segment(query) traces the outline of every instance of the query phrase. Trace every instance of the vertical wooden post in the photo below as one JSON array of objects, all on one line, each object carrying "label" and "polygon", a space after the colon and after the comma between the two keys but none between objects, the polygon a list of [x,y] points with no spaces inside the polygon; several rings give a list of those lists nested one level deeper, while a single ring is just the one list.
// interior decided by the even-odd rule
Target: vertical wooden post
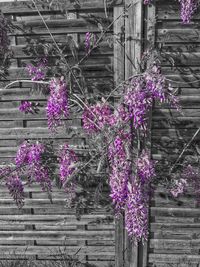
[{"label": "vertical wooden post", "polygon": [[[116,20],[114,24],[114,82],[115,86],[119,85],[125,78],[124,57],[124,15],[120,16],[120,15],[124,13],[124,7],[122,6],[115,6],[113,11],[114,13],[114,20]],[[123,218],[122,216],[118,219],[116,219],[115,226],[115,267],[123,267],[124,265],[124,227]],[[119,17],[121,18],[117,19]]]},{"label": "vertical wooden post", "polygon": [[[145,49],[149,49],[148,48],[149,45],[154,47],[155,43],[155,4],[151,4],[153,5],[148,5],[146,8],[146,12],[145,16],[146,20],[145,31],[144,37],[145,36],[146,43],[144,43]],[[148,241],[141,246],[141,250],[139,266],[142,267],[147,267],[148,261]],[[149,119],[148,128],[147,141],[146,145],[149,150],[151,151],[151,132],[152,114],[152,110],[150,110],[149,113]],[[150,216],[150,206],[149,208],[149,218]]]},{"label": "vertical wooden post", "polygon": [[[127,11],[125,22],[125,79],[127,79],[138,72],[140,60],[141,60],[142,47],[143,25],[143,0],[125,0],[125,7]],[[139,267],[139,246],[135,245],[130,240],[125,232],[125,260],[125,267]]]}]

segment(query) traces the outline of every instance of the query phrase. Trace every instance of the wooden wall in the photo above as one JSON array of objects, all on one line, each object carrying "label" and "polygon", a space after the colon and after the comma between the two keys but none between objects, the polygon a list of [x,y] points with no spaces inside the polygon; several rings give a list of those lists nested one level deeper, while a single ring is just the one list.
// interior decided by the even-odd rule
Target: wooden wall
[{"label": "wooden wall", "polygon": [[[178,90],[183,110],[183,115],[173,110],[169,110],[167,107],[161,108],[156,105],[153,111],[152,132],[152,151],[153,157],[166,166],[168,162],[174,163],[178,156],[181,152],[186,142],[190,140],[199,127],[200,111],[200,89],[199,75],[200,73],[200,62],[199,62],[200,48],[199,37],[200,9],[190,25],[182,25],[180,18],[180,8],[178,2],[173,0],[168,1],[164,0],[157,0],[154,8],[156,21],[155,28],[155,42],[158,47],[162,47],[162,51],[168,54],[168,58],[173,58],[175,67],[172,68],[169,61],[163,59],[162,66],[167,78],[177,82],[172,83],[175,88],[180,88]],[[163,267],[170,266],[190,266],[195,267],[199,266],[200,260],[200,244],[199,240],[200,228],[199,220],[200,210],[197,206],[192,189],[189,193],[177,200],[173,200],[166,190],[161,187],[156,192],[154,198],[151,203],[150,230],[149,253],[149,266]],[[194,154],[199,145],[199,136],[198,134],[193,143],[188,149],[184,155],[190,162],[194,161]],[[170,168],[165,168],[163,170],[161,178],[165,178]]]},{"label": "wooden wall", "polygon": [[[14,249],[20,254],[26,253],[38,259],[49,258],[53,251],[64,245],[64,240],[67,247],[67,253],[72,254],[81,248],[79,253],[84,260],[99,266],[106,266],[110,263],[114,265],[115,251],[115,227],[113,222],[106,222],[106,212],[101,210],[91,215],[84,215],[81,221],[76,220],[73,210],[66,209],[64,200],[65,196],[63,192],[55,188],[53,193],[54,204],[50,206],[47,196],[36,187],[26,190],[27,201],[24,208],[19,212],[4,187],[0,188],[0,257],[3,258]],[[144,32],[136,34],[135,38],[131,41],[136,50],[141,48],[137,39],[139,34],[140,41],[152,38],[157,46],[169,55],[170,61],[174,60],[176,66],[172,68],[169,61],[163,60],[162,64],[164,72],[169,79],[176,81],[172,83],[174,87],[178,87],[183,108],[183,116],[173,110],[169,110],[167,106],[161,108],[155,104],[152,116],[152,150],[153,158],[165,165],[168,161],[174,162],[181,151],[186,141],[190,139],[199,126],[200,111],[199,106],[200,98],[198,77],[200,72],[199,63],[200,56],[199,14],[190,25],[181,25],[178,3],[174,0],[157,0],[155,6],[149,7],[142,11],[145,19],[149,18],[146,30],[144,22]],[[148,263],[142,262],[131,254],[138,255],[136,249],[130,250],[131,266],[143,267],[188,266],[197,267],[200,262],[199,219],[200,211],[197,207],[192,191],[177,201],[171,198],[163,188],[159,186],[151,202],[150,217],[150,237],[148,247]],[[17,108],[21,100],[36,100],[41,103],[45,103],[46,97],[35,92],[30,93],[30,84],[21,83],[11,88],[4,90],[4,86],[10,81],[29,77],[23,68],[34,56],[25,52],[26,39],[20,31],[15,31],[10,37],[14,57],[9,71],[8,82],[1,81],[0,100],[0,162],[11,162],[16,152],[17,146],[25,139],[52,138],[47,128],[44,110],[37,115],[22,115]],[[57,41],[65,45],[68,35],[73,34],[80,45],[79,57],[84,56],[84,34],[88,31],[99,34],[100,30],[98,25],[88,20],[88,14],[94,13],[104,17],[104,0],[79,0],[81,7],[75,5],[75,1],[66,1],[69,12],[68,17],[62,17],[59,11],[52,11],[39,7]],[[113,56],[113,48],[106,42],[84,62],[83,69],[90,93],[101,92],[105,95],[113,86],[113,61],[115,73],[115,81],[121,81],[125,76],[124,70],[125,62],[124,52],[122,48],[114,47],[118,57],[122,56],[123,62]],[[1,4],[0,9],[8,16],[13,16],[17,25],[25,27],[28,36],[36,40],[39,36],[44,40],[49,40],[49,36],[35,10],[27,7],[22,1],[15,3]],[[56,145],[65,141],[69,142],[80,156],[85,143],[85,134],[76,137],[76,129],[81,127],[80,114],[76,113],[67,122],[67,127],[59,132],[56,136]],[[108,7],[109,21],[117,17],[124,7],[117,6],[123,3],[119,0],[113,1],[107,1]],[[116,248],[121,258],[117,260],[118,267],[123,264],[124,253],[120,253],[124,240],[121,225],[118,225],[117,236],[118,240]],[[194,146],[186,151],[186,156],[192,160]],[[118,27],[124,27],[128,25],[124,20],[113,27],[118,32]],[[199,141],[199,134],[194,143],[198,149]],[[103,220],[103,224],[96,223],[96,219]],[[163,177],[169,169],[165,168],[163,173]],[[113,14],[112,3],[116,7]],[[69,61],[73,62],[69,51]],[[130,43],[126,43],[128,49]],[[126,68],[127,74],[130,69]]]},{"label": "wooden wall", "polygon": [[[1,185],[0,192],[0,258],[15,257],[12,253],[31,256],[39,260],[53,258],[53,254],[58,254],[58,250],[66,248],[66,254],[73,255],[79,250],[80,260],[99,266],[109,266],[114,265],[115,251],[115,239],[114,232],[115,228],[112,216],[104,210],[98,210],[89,215],[85,215],[78,221],[75,216],[75,211],[65,207],[65,193],[55,187],[53,191],[53,204],[49,204],[48,196],[37,187],[26,189],[26,199],[25,206],[19,211],[5,188]],[[77,136],[77,130],[81,128],[81,113],[73,113],[70,119],[66,121],[66,126],[58,131],[55,137],[48,132],[44,108],[36,115],[25,115],[19,112],[18,107],[22,100],[33,100],[42,104],[46,104],[46,96],[35,91],[28,83],[15,84],[12,88],[2,89],[11,81],[28,78],[25,67],[34,57],[31,53],[27,53],[27,37],[33,42],[39,38],[46,41],[50,40],[49,34],[34,7],[28,7],[25,2],[0,3],[0,8],[5,16],[14,18],[14,24],[24,29],[26,33],[16,29],[10,34],[11,46],[13,56],[7,80],[0,81],[0,164],[12,162],[19,144],[25,139],[42,139],[46,140],[55,138],[55,146],[67,141],[81,157],[86,143],[86,137],[83,132]],[[56,41],[66,47],[69,62],[73,64],[73,58],[70,49],[66,46],[68,36],[72,35],[79,45],[78,54],[79,59],[85,55],[84,40],[86,31],[93,32],[99,36],[101,28],[90,18],[90,14],[97,14],[101,20],[104,16],[104,0],[80,0],[78,7],[74,1],[58,1],[65,4],[69,14],[62,15],[59,9],[52,11],[43,6],[39,7]],[[95,94],[99,93],[106,94],[113,88],[113,48],[108,42],[104,42],[81,66],[85,77],[89,92]],[[109,18],[102,22],[104,28],[113,20],[113,12],[112,3],[118,4],[122,1],[107,1]],[[109,32],[107,38],[112,31],[112,26]]]}]

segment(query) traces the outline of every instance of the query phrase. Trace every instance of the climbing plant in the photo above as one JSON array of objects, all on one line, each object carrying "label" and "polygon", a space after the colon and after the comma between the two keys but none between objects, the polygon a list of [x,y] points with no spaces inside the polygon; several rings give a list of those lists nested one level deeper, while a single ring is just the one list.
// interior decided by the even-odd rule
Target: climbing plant
[{"label": "climbing plant", "polygon": [[[88,93],[87,86],[80,65],[87,59],[106,37],[107,32],[113,24],[113,21],[105,30],[100,24],[101,32],[99,36],[89,32],[85,34],[85,55],[78,61],[76,51],[77,44],[70,36],[68,42],[75,61],[74,65],[69,65],[65,52],[56,41],[38,8],[39,1],[32,0],[33,7],[37,10],[51,38],[51,42],[43,43],[39,41],[35,44],[30,43],[26,48],[28,52],[37,56],[38,60],[26,65],[26,70],[30,77],[30,80],[18,80],[8,84],[7,88],[18,82],[29,82],[47,95],[47,102],[45,109],[49,131],[53,136],[57,133],[71,115],[72,109],[82,113],[82,126],[90,146],[90,152],[84,159],[80,159],[71,146],[65,142],[56,151],[51,142],[26,140],[19,147],[13,164],[1,168],[0,173],[2,179],[4,178],[9,191],[20,209],[24,203],[24,187],[33,183],[39,183],[42,190],[47,192],[51,201],[51,195],[53,178],[58,177],[59,185],[63,187],[67,194],[68,204],[79,208],[83,205],[98,205],[102,200],[99,196],[103,187],[103,183],[107,183],[110,188],[110,195],[116,217],[123,213],[125,217],[125,226],[130,237],[137,243],[148,239],[148,224],[149,200],[158,181],[157,162],[151,159],[151,153],[148,138],[149,132],[150,112],[156,102],[161,105],[165,104],[181,113],[181,106],[169,80],[163,75],[160,60],[161,54],[153,47],[149,46],[148,50],[144,53],[138,69],[135,74],[113,88],[107,97],[95,96]],[[177,197],[185,191],[189,184],[193,186],[198,197],[200,185],[198,179],[200,171],[198,167],[184,164],[178,170],[176,166],[184,153],[184,149],[175,165],[170,168],[169,175],[173,179],[167,179],[166,186],[173,196]],[[6,56],[9,50],[8,23],[2,13],[0,19],[0,56]],[[181,17],[184,24],[189,23],[198,5],[198,1],[194,0],[189,1],[180,0],[181,10]],[[94,172],[94,165],[97,166],[96,173],[100,175],[103,169],[108,174],[105,181],[97,181],[95,194],[85,190],[84,199],[76,192],[79,184],[84,188],[95,182],[95,175],[88,175]],[[40,104],[32,101],[22,101],[18,109],[24,113],[39,113],[41,108]],[[56,67],[53,72],[48,58],[53,55],[56,59],[54,63]],[[117,19],[128,14],[129,5]],[[113,104],[112,98],[118,96],[118,102]],[[154,1],[144,0],[144,4],[152,4]],[[55,175],[57,168],[60,175]],[[4,70],[5,63],[0,68]]]}]

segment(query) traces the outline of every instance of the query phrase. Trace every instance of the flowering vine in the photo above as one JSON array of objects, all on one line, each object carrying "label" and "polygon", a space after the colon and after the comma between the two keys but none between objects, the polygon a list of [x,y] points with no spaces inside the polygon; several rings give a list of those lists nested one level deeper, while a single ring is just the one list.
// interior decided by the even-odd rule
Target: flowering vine
[{"label": "flowering vine", "polygon": [[[166,78],[162,73],[159,62],[155,60],[148,69],[132,77],[125,82],[123,88],[123,94],[119,101],[118,105],[114,106],[109,103],[110,97],[103,101],[99,101],[95,104],[82,96],[78,97],[69,86],[68,76],[75,76],[76,84],[80,87],[78,79],[66,61],[65,57],[61,56],[62,51],[56,43],[61,62],[67,64],[65,76],[52,77],[48,83],[48,88],[49,96],[47,100],[46,113],[48,123],[48,127],[51,132],[55,132],[60,125],[61,127],[63,120],[68,118],[70,113],[70,101],[77,104],[82,111],[82,125],[89,138],[103,136],[103,140],[106,145],[106,154],[107,166],[110,171],[109,176],[110,195],[114,208],[116,216],[123,214],[125,219],[125,226],[130,237],[137,243],[148,239],[149,200],[152,190],[151,183],[153,183],[156,176],[155,168],[156,162],[151,159],[150,151],[145,147],[141,149],[140,144],[141,142],[140,137],[146,138],[148,129],[149,113],[156,101],[160,104],[165,103],[174,108],[180,110],[178,98],[173,94],[173,90]],[[44,159],[46,151],[45,145],[38,141],[34,143],[26,141],[20,145],[15,158],[15,167],[14,171],[10,168],[4,168],[0,170],[0,175],[6,178],[6,184],[11,195],[19,207],[23,206],[24,198],[24,175],[29,184],[35,182],[40,184],[43,191],[51,192],[52,186],[51,174],[47,163]],[[60,149],[54,163],[59,163],[59,178],[62,185],[71,200],[75,198],[76,188],[74,179],[77,169],[78,158],[75,152],[70,148],[68,144],[64,144]],[[170,190],[171,194],[176,197],[184,192],[189,183],[193,186],[198,196],[200,189],[198,181],[199,173],[198,169],[188,166],[183,172],[180,180],[175,181]],[[30,76],[32,82],[43,81],[46,79],[47,60],[43,59],[35,67],[31,64],[27,65],[27,70]],[[197,7],[197,2],[194,0],[179,0],[181,7],[181,16],[184,23],[189,23]],[[88,56],[97,43],[95,34],[87,32],[85,36],[85,49]],[[33,102],[27,101],[22,101],[19,110],[25,113],[32,113],[36,112],[37,105]],[[0,36],[0,46],[4,46],[7,41],[3,32]],[[150,4],[152,0],[144,0],[144,4]]]},{"label": "flowering vine", "polygon": [[49,98],[48,98],[46,110],[48,122],[48,126],[51,131],[55,131],[57,127],[61,125],[61,120],[68,117],[69,116],[68,99],[68,90],[66,82],[61,78],[59,79],[52,79],[49,86],[50,94]]}]

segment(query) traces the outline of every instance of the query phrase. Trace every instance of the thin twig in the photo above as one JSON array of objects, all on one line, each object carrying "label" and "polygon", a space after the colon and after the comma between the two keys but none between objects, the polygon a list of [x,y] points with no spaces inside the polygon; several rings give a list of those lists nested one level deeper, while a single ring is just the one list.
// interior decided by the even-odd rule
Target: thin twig
[{"label": "thin twig", "polygon": [[[110,28],[112,27],[112,25],[124,15],[125,11],[123,11],[118,17],[111,22],[108,26],[101,34],[99,38],[96,42],[94,46],[90,49],[89,53],[82,58],[78,63],[78,65],[80,65],[97,46],[101,41],[102,39]],[[127,12],[134,4],[133,1],[126,9]]]},{"label": "thin twig", "polygon": [[16,83],[23,82],[29,83],[44,84],[49,85],[50,82],[40,81],[26,80],[17,80],[15,81],[14,81],[5,86],[4,88],[0,89],[0,90],[4,90],[11,86],[12,85]]},{"label": "thin twig", "polygon": [[171,174],[176,165],[182,157],[186,150],[191,144],[195,138],[199,133],[200,131],[200,126],[198,129],[190,140],[185,146],[180,154],[171,168],[169,174]]},{"label": "thin twig", "polygon": [[72,75],[76,82],[82,94],[84,95],[84,93],[81,87],[77,78],[72,69],[72,68],[67,61],[64,56],[61,49],[60,48],[57,43],[49,28],[40,11],[38,8],[37,3],[36,5],[35,0],[32,0],[33,3],[36,9],[44,24],[49,34],[59,53],[62,60],[64,60],[64,61]]}]

